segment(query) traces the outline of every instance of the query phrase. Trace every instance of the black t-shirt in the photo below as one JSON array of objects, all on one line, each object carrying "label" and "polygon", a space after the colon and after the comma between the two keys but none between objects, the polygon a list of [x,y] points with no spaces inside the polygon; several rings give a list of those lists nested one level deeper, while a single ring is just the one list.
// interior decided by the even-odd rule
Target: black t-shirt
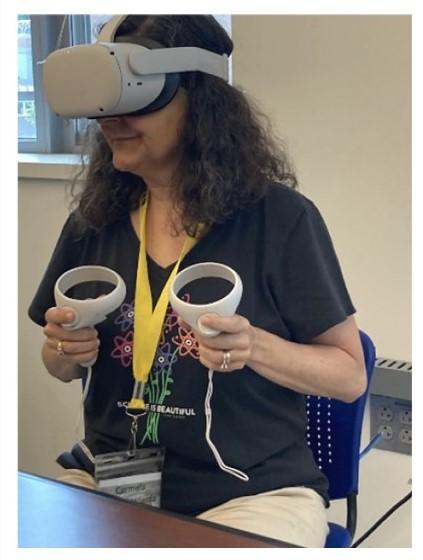
[{"label": "black t-shirt", "polygon": [[[209,374],[199,360],[198,348],[193,333],[180,327],[175,313],[169,305],[155,359],[146,390],[146,399],[151,409],[140,423],[138,444],[144,446],[162,445],[166,450],[162,484],[162,508],[193,515],[233,498],[290,486],[311,487],[327,499],[327,480],[316,465],[306,439],[305,396],[271,382],[247,367],[231,373],[215,372],[213,397],[211,403],[213,414],[211,437],[226,464],[244,471],[250,476],[248,483],[220,470],[205,438],[204,402]],[[223,224],[215,224],[182,260],[180,270],[195,263],[210,261],[226,264],[237,271],[243,281],[243,294],[237,313],[247,318],[251,324],[290,341],[306,343],[355,312],[347,291],[330,237],[320,214],[312,202],[296,191],[278,184],[270,184],[265,196],[248,209],[241,210]],[[128,296],[120,308],[97,326],[102,341],[85,407],[85,442],[94,455],[127,448],[130,434],[130,420],[117,403],[131,399],[133,385],[132,362],[134,299],[139,242],[128,217],[97,232],[89,231],[82,235],[76,233],[75,216],[71,214],[64,227],[43,279],[29,310],[30,318],[43,326],[45,310],[54,305],[53,286],[59,275],[73,267],[89,264],[99,264],[116,270],[126,282]],[[226,288],[211,278],[186,285],[182,298],[197,303],[222,297]],[[149,259],[149,275],[155,302],[172,268],[164,269]],[[74,297],[95,297],[104,292],[104,288],[91,283],[75,290]]]}]

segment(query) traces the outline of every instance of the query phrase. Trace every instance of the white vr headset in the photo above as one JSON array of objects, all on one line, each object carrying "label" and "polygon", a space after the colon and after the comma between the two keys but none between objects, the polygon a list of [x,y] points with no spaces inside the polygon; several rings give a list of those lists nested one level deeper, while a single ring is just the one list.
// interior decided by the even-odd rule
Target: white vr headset
[{"label": "white vr headset", "polygon": [[118,28],[128,16],[113,16],[102,30],[96,43],[60,49],[51,53],[44,62],[43,81],[48,103],[56,114],[65,118],[96,118],[117,115],[137,115],[149,113],[162,108],[172,100],[179,86],[179,72],[201,71],[228,81],[228,57],[196,47],[184,47],[166,48],[153,41],[132,36],[115,38]]}]

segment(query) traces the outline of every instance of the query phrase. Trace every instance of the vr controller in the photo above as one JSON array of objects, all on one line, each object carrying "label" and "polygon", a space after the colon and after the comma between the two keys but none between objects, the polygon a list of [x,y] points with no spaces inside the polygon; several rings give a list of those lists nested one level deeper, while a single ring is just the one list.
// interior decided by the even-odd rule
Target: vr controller
[{"label": "vr controller", "polygon": [[[107,315],[109,314],[121,305],[126,295],[126,286],[121,276],[109,268],[101,266],[81,266],[70,270],[61,275],[56,282],[54,289],[54,293],[56,305],[61,307],[66,306],[71,308],[75,315],[75,319],[71,323],[61,324],[66,330],[74,330],[86,327],[92,327],[106,319]],[[111,283],[115,287],[112,291],[106,295],[95,299],[87,299],[83,300],[71,298],[65,295],[69,289],[79,284],[92,281],[98,281]],[[90,362],[81,365],[87,367],[93,366],[95,359]]]},{"label": "vr controller", "polygon": [[[208,328],[202,325],[200,319],[201,315],[208,313],[214,313],[221,316],[228,317],[234,314],[239,304],[242,294],[242,281],[238,274],[228,266],[219,263],[209,262],[192,265],[179,272],[172,284],[170,290],[170,302],[173,308],[182,318],[185,322],[205,336],[216,336],[221,333],[213,329]],[[220,278],[227,280],[233,284],[232,290],[223,298],[214,302],[206,304],[193,304],[185,301],[179,298],[178,294],[181,289],[191,281],[208,277]]]}]

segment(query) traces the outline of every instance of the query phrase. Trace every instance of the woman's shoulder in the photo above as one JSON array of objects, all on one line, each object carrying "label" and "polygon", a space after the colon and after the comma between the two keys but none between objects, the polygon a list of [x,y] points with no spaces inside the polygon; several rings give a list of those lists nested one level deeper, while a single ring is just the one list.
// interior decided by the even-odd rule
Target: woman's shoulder
[{"label": "woman's shoulder", "polygon": [[262,209],[267,219],[274,220],[280,224],[291,225],[295,224],[304,213],[314,212],[316,208],[313,202],[302,193],[287,184],[275,182],[270,182],[267,186],[266,193],[261,201]]},{"label": "woman's shoulder", "polygon": [[296,188],[294,188],[284,183],[274,182],[269,182],[265,197],[270,204],[284,205],[287,208],[292,211],[297,209],[301,211],[309,207],[312,202],[302,193]]},{"label": "woman's shoulder", "polygon": [[123,229],[126,231],[130,225],[130,218],[129,213],[121,218],[117,219],[111,223],[104,225],[98,228],[90,226],[77,209],[70,212],[63,226],[62,235],[66,237],[71,241],[77,243],[83,243],[91,240],[95,240],[101,238],[113,238],[117,232]]}]

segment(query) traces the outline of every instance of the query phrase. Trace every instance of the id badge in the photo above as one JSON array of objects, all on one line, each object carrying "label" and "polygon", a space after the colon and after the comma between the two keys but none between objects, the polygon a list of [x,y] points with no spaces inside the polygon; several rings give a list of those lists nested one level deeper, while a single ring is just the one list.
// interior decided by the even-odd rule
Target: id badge
[{"label": "id badge", "polygon": [[144,503],[156,507],[160,507],[162,466],[164,458],[164,452],[162,448],[144,448],[131,451],[126,451],[103,454],[95,456],[95,479],[99,490],[123,499],[140,503]]}]

